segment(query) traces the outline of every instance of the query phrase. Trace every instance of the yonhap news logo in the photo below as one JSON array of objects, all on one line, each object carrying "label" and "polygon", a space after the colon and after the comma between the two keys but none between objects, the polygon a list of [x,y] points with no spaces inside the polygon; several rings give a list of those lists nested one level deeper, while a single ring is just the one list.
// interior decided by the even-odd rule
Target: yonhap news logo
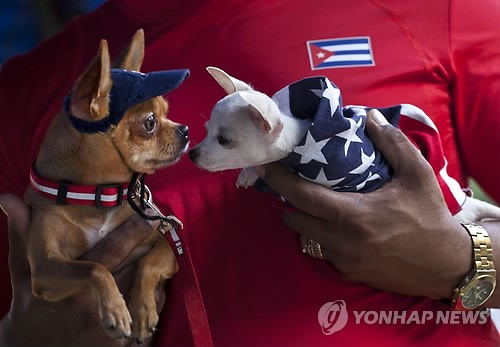
[{"label": "yonhap news logo", "polygon": [[348,320],[348,316],[345,301],[341,300],[337,300],[337,301],[325,303],[320,309],[318,313],[318,321],[325,335],[330,335],[344,328]]},{"label": "yonhap news logo", "polygon": [[[425,323],[434,324],[452,325],[465,324],[487,324],[489,316],[489,310],[473,311],[451,311],[351,311],[354,318],[354,324],[358,325],[363,324],[427,324]],[[348,313],[347,305],[344,300],[338,300],[326,303],[318,310],[318,321],[324,335],[330,335],[343,329],[346,325],[351,312]]]}]

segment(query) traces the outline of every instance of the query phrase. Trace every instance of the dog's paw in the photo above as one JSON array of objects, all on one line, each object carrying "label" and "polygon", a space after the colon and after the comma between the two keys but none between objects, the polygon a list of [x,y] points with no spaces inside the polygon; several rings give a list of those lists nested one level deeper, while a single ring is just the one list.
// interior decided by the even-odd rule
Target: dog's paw
[{"label": "dog's paw", "polygon": [[159,319],[156,308],[156,304],[154,297],[147,295],[133,295],[130,300],[128,305],[132,318],[132,335],[138,344],[142,343],[152,335],[156,331],[156,327]]},{"label": "dog's paw", "polygon": [[108,300],[103,299],[101,306],[101,324],[111,336],[118,339],[123,338],[129,338],[131,335],[131,329],[132,319],[124,299],[120,294],[118,297]]},{"label": "dog's paw", "polygon": [[239,175],[236,184],[237,188],[242,187],[247,188],[254,185],[257,180],[259,177],[255,169],[256,168],[250,167],[252,168],[246,168],[242,169]]}]

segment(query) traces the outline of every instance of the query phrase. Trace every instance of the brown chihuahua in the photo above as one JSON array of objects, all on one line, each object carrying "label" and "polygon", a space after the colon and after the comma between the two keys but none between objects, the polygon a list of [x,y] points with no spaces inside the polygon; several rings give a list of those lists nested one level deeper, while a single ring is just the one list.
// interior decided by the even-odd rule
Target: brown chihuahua
[{"label": "brown chihuahua", "polygon": [[136,251],[145,253],[139,261],[128,307],[119,290],[111,273],[103,266],[97,263],[77,260],[101,239],[135,213],[126,199],[129,182],[136,173],[152,173],[157,169],[174,164],[188,148],[188,128],[166,119],[168,105],[162,95],[178,87],[189,74],[188,70],[161,71],[144,74],[139,72],[144,56],[144,33],[139,29],[132,39],[128,48],[121,56],[120,69],[112,69],[106,40],[101,41],[97,55],[76,83],[66,99],[64,108],[56,117],[49,128],[31,173],[31,186],[27,189],[25,198],[32,208],[32,221],[28,244],[28,256],[32,274],[32,290],[34,296],[50,301],[58,301],[89,289],[98,301],[102,325],[114,338],[133,337],[139,342],[150,336],[158,321],[155,291],[158,284],[174,275],[178,268],[174,253],[160,233],[153,233]]}]

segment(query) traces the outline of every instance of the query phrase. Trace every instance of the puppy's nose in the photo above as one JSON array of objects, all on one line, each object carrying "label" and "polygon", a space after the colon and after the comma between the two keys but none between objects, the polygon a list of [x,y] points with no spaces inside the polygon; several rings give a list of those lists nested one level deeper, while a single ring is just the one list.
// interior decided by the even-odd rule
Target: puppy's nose
[{"label": "puppy's nose", "polygon": [[189,133],[188,126],[184,125],[179,125],[176,130],[178,135],[182,138],[188,139],[189,137]]},{"label": "puppy's nose", "polygon": [[194,148],[189,151],[189,156],[192,161],[195,162],[199,155],[199,151],[198,148]]}]

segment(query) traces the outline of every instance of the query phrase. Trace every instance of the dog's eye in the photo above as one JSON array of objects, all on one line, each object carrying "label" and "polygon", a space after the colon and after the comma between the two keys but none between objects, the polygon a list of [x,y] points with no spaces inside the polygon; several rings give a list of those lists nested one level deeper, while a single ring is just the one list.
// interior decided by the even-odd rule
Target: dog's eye
[{"label": "dog's eye", "polygon": [[149,133],[150,133],[155,130],[157,123],[156,119],[154,114],[150,114],[145,120],[143,124],[145,130]]},{"label": "dog's eye", "polygon": [[218,143],[221,145],[225,145],[231,142],[232,141],[228,138],[222,135],[218,135],[217,138]]}]

